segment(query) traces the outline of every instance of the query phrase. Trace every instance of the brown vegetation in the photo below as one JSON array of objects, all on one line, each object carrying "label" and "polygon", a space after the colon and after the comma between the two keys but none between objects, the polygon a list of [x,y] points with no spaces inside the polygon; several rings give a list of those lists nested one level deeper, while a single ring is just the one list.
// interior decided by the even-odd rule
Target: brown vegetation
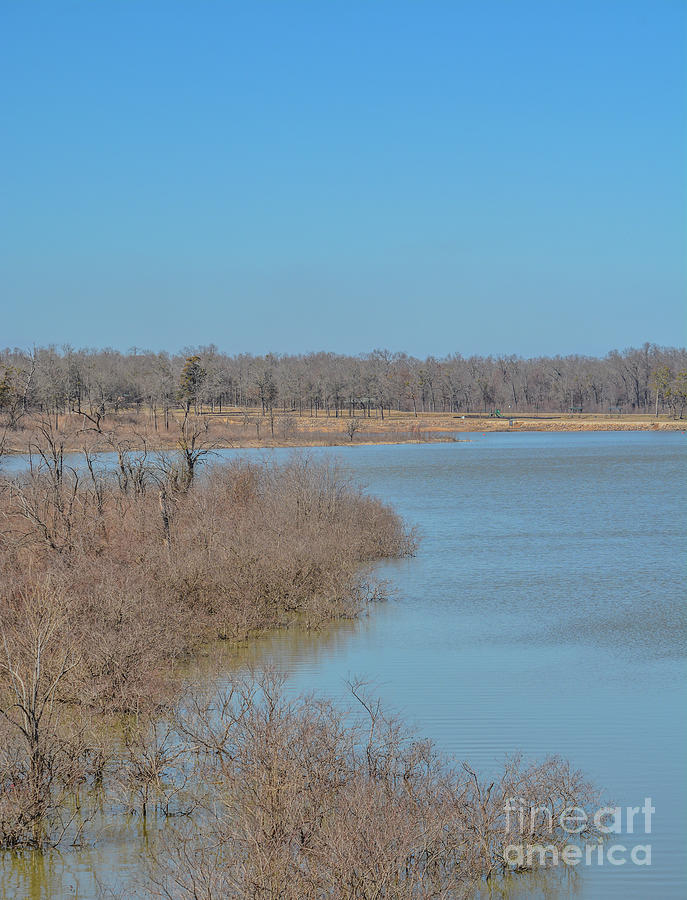
[{"label": "brown vegetation", "polygon": [[137,713],[171,699],[179,683],[178,664],[207,642],[217,639],[237,641],[256,631],[297,620],[307,627],[356,613],[381,590],[359,567],[376,559],[410,553],[413,541],[391,510],[345,481],[335,470],[300,457],[279,468],[239,462],[211,469],[198,479],[186,453],[145,462],[120,444],[115,473],[104,473],[89,450],[84,452],[79,468],[66,465],[61,442],[45,422],[26,474],[0,482],[0,575],[0,635],[4,648],[0,661],[0,739],[5,749],[0,781],[5,787],[0,825],[6,832],[5,843],[41,843],[47,805],[55,805],[55,779],[67,790],[73,779],[68,765],[84,764],[95,749],[84,744],[81,730],[72,726],[94,713]]},{"label": "brown vegetation", "polygon": [[323,352],[300,355],[270,354],[263,356],[224,354],[212,345],[178,354],[128,351],[41,347],[29,352],[9,348],[0,352],[0,408],[13,420],[31,410],[55,417],[74,411],[84,415],[96,429],[107,413],[127,408],[149,409],[154,427],[166,427],[169,410],[221,413],[237,407],[269,417],[269,432],[273,436],[272,414],[289,412],[299,417],[379,416],[383,420],[389,412],[487,414],[497,408],[528,413],[583,411],[587,413],[606,413],[619,407],[626,413],[669,413],[680,417],[687,407],[687,352],[681,348],[645,343],[639,348],[612,351],[602,358],[579,355],[525,358],[512,355],[462,357],[461,353],[422,359],[380,348],[354,357]]},{"label": "brown vegetation", "polygon": [[[577,355],[528,359],[510,356],[464,358],[459,354],[422,360],[381,349],[354,358],[327,353],[231,357],[210,346],[179,354],[40,348],[29,353],[8,349],[0,352],[0,457],[5,450],[20,450],[35,437],[42,421],[49,419],[56,432],[88,434],[90,442],[113,435],[140,446],[180,449],[179,425],[195,422],[204,441],[209,433],[221,446],[290,445],[451,439],[456,430],[527,429],[563,430],[679,427],[687,406],[687,352],[683,349],[645,344],[640,348],[612,351],[601,359]],[[183,440],[192,445],[193,435],[184,427]]]},{"label": "brown vegetation", "polygon": [[[557,758],[530,765],[517,758],[510,760],[498,778],[484,781],[466,764],[455,766],[440,757],[429,742],[420,740],[366,695],[363,684],[350,685],[358,708],[347,712],[314,697],[289,700],[278,677],[265,673],[257,679],[235,680],[228,689],[206,701],[190,702],[176,721],[181,745],[194,749],[197,783],[212,786],[198,795],[200,815],[170,830],[152,865],[145,893],[168,900],[219,900],[226,897],[301,900],[324,898],[407,900],[414,898],[457,898],[473,895],[480,881],[515,871],[507,863],[506,846],[523,840],[506,814],[510,798],[527,797],[528,842],[561,848],[571,840],[560,824],[561,814],[574,805],[590,808],[599,798],[581,775]],[[590,824],[579,837],[583,842],[597,839],[599,830]]]},{"label": "brown vegetation", "polygon": [[[297,417],[290,413],[249,414],[241,410],[230,410],[222,414],[187,415],[181,411],[167,410],[168,427],[155,429],[149,412],[125,410],[111,413],[102,419],[100,432],[92,429],[79,413],[59,416],[59,428],[52,427],[52,433],[65,452],[113,452],[127,455],[129,463],[140,466],[140,459],[131,455],[133,451],[141,451],[149,456],[154,451],[178,451],[191,465],[214,449],[223,448],[338,446],[432,442],[449,442],[469,438],[470,433],[517,431],[604,431],[685,430],[685,421],[650,415],[553,414],[529,415],[514,412],[503,418],[477,415],[460,416],[438,413],[425,413],[417,417],[410,413],[387,412],[384,417]],[[25,452],[27,447],[39,445],[44,439],[45,417],[27,414],[5,436],[4,453]]]}]

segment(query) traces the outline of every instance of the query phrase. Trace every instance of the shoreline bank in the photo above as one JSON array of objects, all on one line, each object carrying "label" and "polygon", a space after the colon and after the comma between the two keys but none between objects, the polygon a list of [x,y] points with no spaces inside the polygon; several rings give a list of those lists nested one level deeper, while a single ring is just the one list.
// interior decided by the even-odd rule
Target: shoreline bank
[{"label": "shoreline bank", "polygon": [[[370,430],[361,429],[351,441],[342,428],[326,423],[321,427],[300,430],[291,438],[270,437],[261,439],[242,437],[236,439],[220,434],[213,435],[213,449],[262,449],[321,447],[334,447],[469,442],[471,434],[527,432],[569,433],[592,432],[687,432],[687,421],[673,420],[664,421],[650,420],[621,421],[613,420],[583,420],[513,417],[511,426],[509,419],[455,419],[454,426],[424,422],[414,431],[398,428],[399,420],[392,420],[390,425],[375,424]],[[134,431],[127,440],[129,450],[138,451],[161,452],[179,450],[179,445],[174,439],[174,433],[162,435],[163,440],[154,440],[160,433],[142,435]],[[4,447],[4,455],[11,456],[27,454],[27,445],[35,442],[34,432],[26,430],[20,442]],[[80,433],[88,437],[89,449],[112,434],[121,434],[124,429],[116,424],[111,431],[99,434],[87,429]],[[81,452],[85,442],[73,443],[75,433],[70,428],[69,441],[62,447],[65,453]]]}]

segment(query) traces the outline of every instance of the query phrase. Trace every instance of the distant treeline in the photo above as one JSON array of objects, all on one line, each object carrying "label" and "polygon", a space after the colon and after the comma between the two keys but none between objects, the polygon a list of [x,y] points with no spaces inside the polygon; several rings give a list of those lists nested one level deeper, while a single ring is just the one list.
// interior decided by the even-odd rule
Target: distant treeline
[{"label": "distant treeline", "polygon": [[83,412],[99,416],[125,408],[169,409],[179,406],[198,411],[221,411],[229,407],[254,407],[266,412],[279,409],[305,415],[385,414],[388,410],[455,413],[490,412],[496,407],[521,411],[652,412],[682,416],[687,406],[687,350],[645,343],[642,347],[610,352],[602,358],[579,355],[527,358],[515,356],[462,356],[458,353],[442,358],[428,357],[423,359],[379,349],[356,356],[320,352],[301,355],[227,355],[211,345],[172,354],[133,349],[129,351],[40,347],[29,352],[7,349],[0,352],[0,408],[10,420],[27,412]]}]

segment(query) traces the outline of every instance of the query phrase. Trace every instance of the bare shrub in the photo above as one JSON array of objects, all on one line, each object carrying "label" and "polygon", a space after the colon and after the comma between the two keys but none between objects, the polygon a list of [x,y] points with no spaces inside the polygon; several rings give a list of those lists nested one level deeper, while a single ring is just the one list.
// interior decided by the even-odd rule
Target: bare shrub
[{"label": "bare shrub", "polygon": [[130,812],[137,812],[145,818],[152,810],[168,815],[187,814],[195,806],[192,793],[187,791],[187,762],[189,755],[189,748],[179,741],[175,732],[169,722],[147,712],[142,716],[125,724],[122,745],[114,757],[110,785],[110,794],[119,798]]},{"label": "bare shrub", "polygon": [[74,798],[88,770],[84,722],[75,723],[68,711],[69,705],[81,699],[80,657],[71,639],[68,621],[68,605],[62,594],[47,581],[29,593],[19,593],[0,609],[0,720],[0,843],[4,846],[39,846],[44,843],[59,843],[78,813],[66,800]]},{"label": "bare shrub", "polygon": [[294,441],[299,431],[296,418],[294,416],[284,414],[279,419],[279,437],[285,441]]},{"label": "bare shrub", "polygon": [[348,420],[345,430],[351,442],[353,442],[354,437],[357,432],[361,430],[361,422],[357,417],[353,417]]},{"label": "bare shrub", "polygon": [[[512,840],[504,812],[506,799],[523,790],[535,805],[550,806],[556,815],[570,805],[586,806],[599,798],[582,777],[559,759],[528,765],[513,759],[497,781],[484,782],[467,766],[453,766],[367,696],[359,683],[351,686],[359,708],[347,711],[312,696],[289,700],[280,677],[264,672],[256,679],[237,680],[211,700],[192,700],[178,719],[179,736],[197,751],[197,782],[206,786],[201,798],[204,815],[168,834],[167,843],[150,870],[148,893],[169,900],[235,898],[413,898],[470,897],[481,880],[510,870],[504,850]],[[566,844],[570,836],[556,829],[546,832],[546,843]],[[535,840],[545,833],[543,825]]]},{"label": "bare shrub", "polygon": [[68,625],[80,649],[83,675],[91,686],[93,702],[109,710],[135,711],[173,692],[177,663],[206,642],[216,638],[240,640],[255,631],[296,621],[314,627],[333,618],[356,615],[365,603],[380,596],[380,587],[360,566],[383,557],[412,553],[413,540],[391,509],[360,492],[333,469],[297,457],[282,467],[239,462],[215,467],[193,482],[188,474],[176,480],[164,457],[145,467],[125,445],[119,444],[117,470],[109,476],[98,471],[88,450],[84,452],[85,470],[64,465],[59,449],[21,478],[5,482],[0,495],[0,514],[6,525],[0,540],[0,566],[7,595],[0,597],[0,613],[13,592],[27,589],[47,575],[59,580],[61,593],[68,598]]}]

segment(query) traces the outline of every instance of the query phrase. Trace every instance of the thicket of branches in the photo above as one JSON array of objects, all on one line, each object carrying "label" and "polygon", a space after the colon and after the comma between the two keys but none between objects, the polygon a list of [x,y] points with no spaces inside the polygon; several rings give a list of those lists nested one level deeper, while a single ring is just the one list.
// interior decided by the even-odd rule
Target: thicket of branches
[{"label": "thicket of branches", "polygon": [[[441,757],[428,741],[421,740],[368,696],[360,683],[350,684],[358,708],[348,711],[315,697],[289,699],[279,678],[268,673],[256,678],[240,679],[207,700],[196,698],[174,719],[180,747],[195,747],[194,760],[200,783],[213,786],[197,795],[199,813],[193,825],[182,820],[166,837],[151,861],[145,894],[169,900],[218,900],[229,897],[292,900],[403,900],[472,897],[481,881],[513,871],[506,848],[523,842],[548,848],[549,857],[572,841],[560,822],[573,804],[593,811],[599,795],[583,776],[559,758],[531,764],[513,757],[494,779],[481,778],[467,763],[457,764]],[[526,835],[506,812],[509,799],[522,797]],[[599,833],[591,816],[577,840],[596,841]],[[522,869],[535,869],[544,863],[538,853],[523,859]]]},{"label": "thicket of branches", "polygon": [[124,408],[149,408],[157,426],[158,416],[167,421],[169,408],[220,410],[228,406],[259,409],[263,414],[279,408],[303,415],[353,415],[394,409],[415,412],[487,412],[499,406],[521,411],[567,411],[572,407],[588,412],[606,412],[613,406],[628,412],[655,412],[682,416],[687,406],[687,352],[683,349],[646,344],[640,348],[609,352],[603,359],[579,355],[525,359],[516,356],[427,358],[423,360],[381,349],[357,357],[315,352],[307,355],[227,356],[212,346],[187,349],[177,356],[134,349],[125,354],[118,351],[46,347],[27,352],[8,349],[0,353],[0,408],[10,423],[29,410],[48,413],[79,412],[89,415],[96,425],[106,413]]},{"label": "thicket of branches", "polygon": [[412,553],[413,539],[390,508],[359,491],[331,468],[300,457],[281,467],[238,462],[191,477],[183,456],[149,458],[120,449],[116,471],[105,473],[87,450],[78,465],[67,465],[62,447],[46,422],[39,445],[33,447],[30,470],[0,484],[0,846],[31,846],[63,835],[76,813],[77,788],[101,757],[102,748],[86,726],[92,717],[141,714],[169,703],[179,685],[179,665],[210,640],[240,640],[259,630],[296,621],[306,627],[357,614],[365,603],[380,596],[382,588],[361,569],[367,562]]}]

